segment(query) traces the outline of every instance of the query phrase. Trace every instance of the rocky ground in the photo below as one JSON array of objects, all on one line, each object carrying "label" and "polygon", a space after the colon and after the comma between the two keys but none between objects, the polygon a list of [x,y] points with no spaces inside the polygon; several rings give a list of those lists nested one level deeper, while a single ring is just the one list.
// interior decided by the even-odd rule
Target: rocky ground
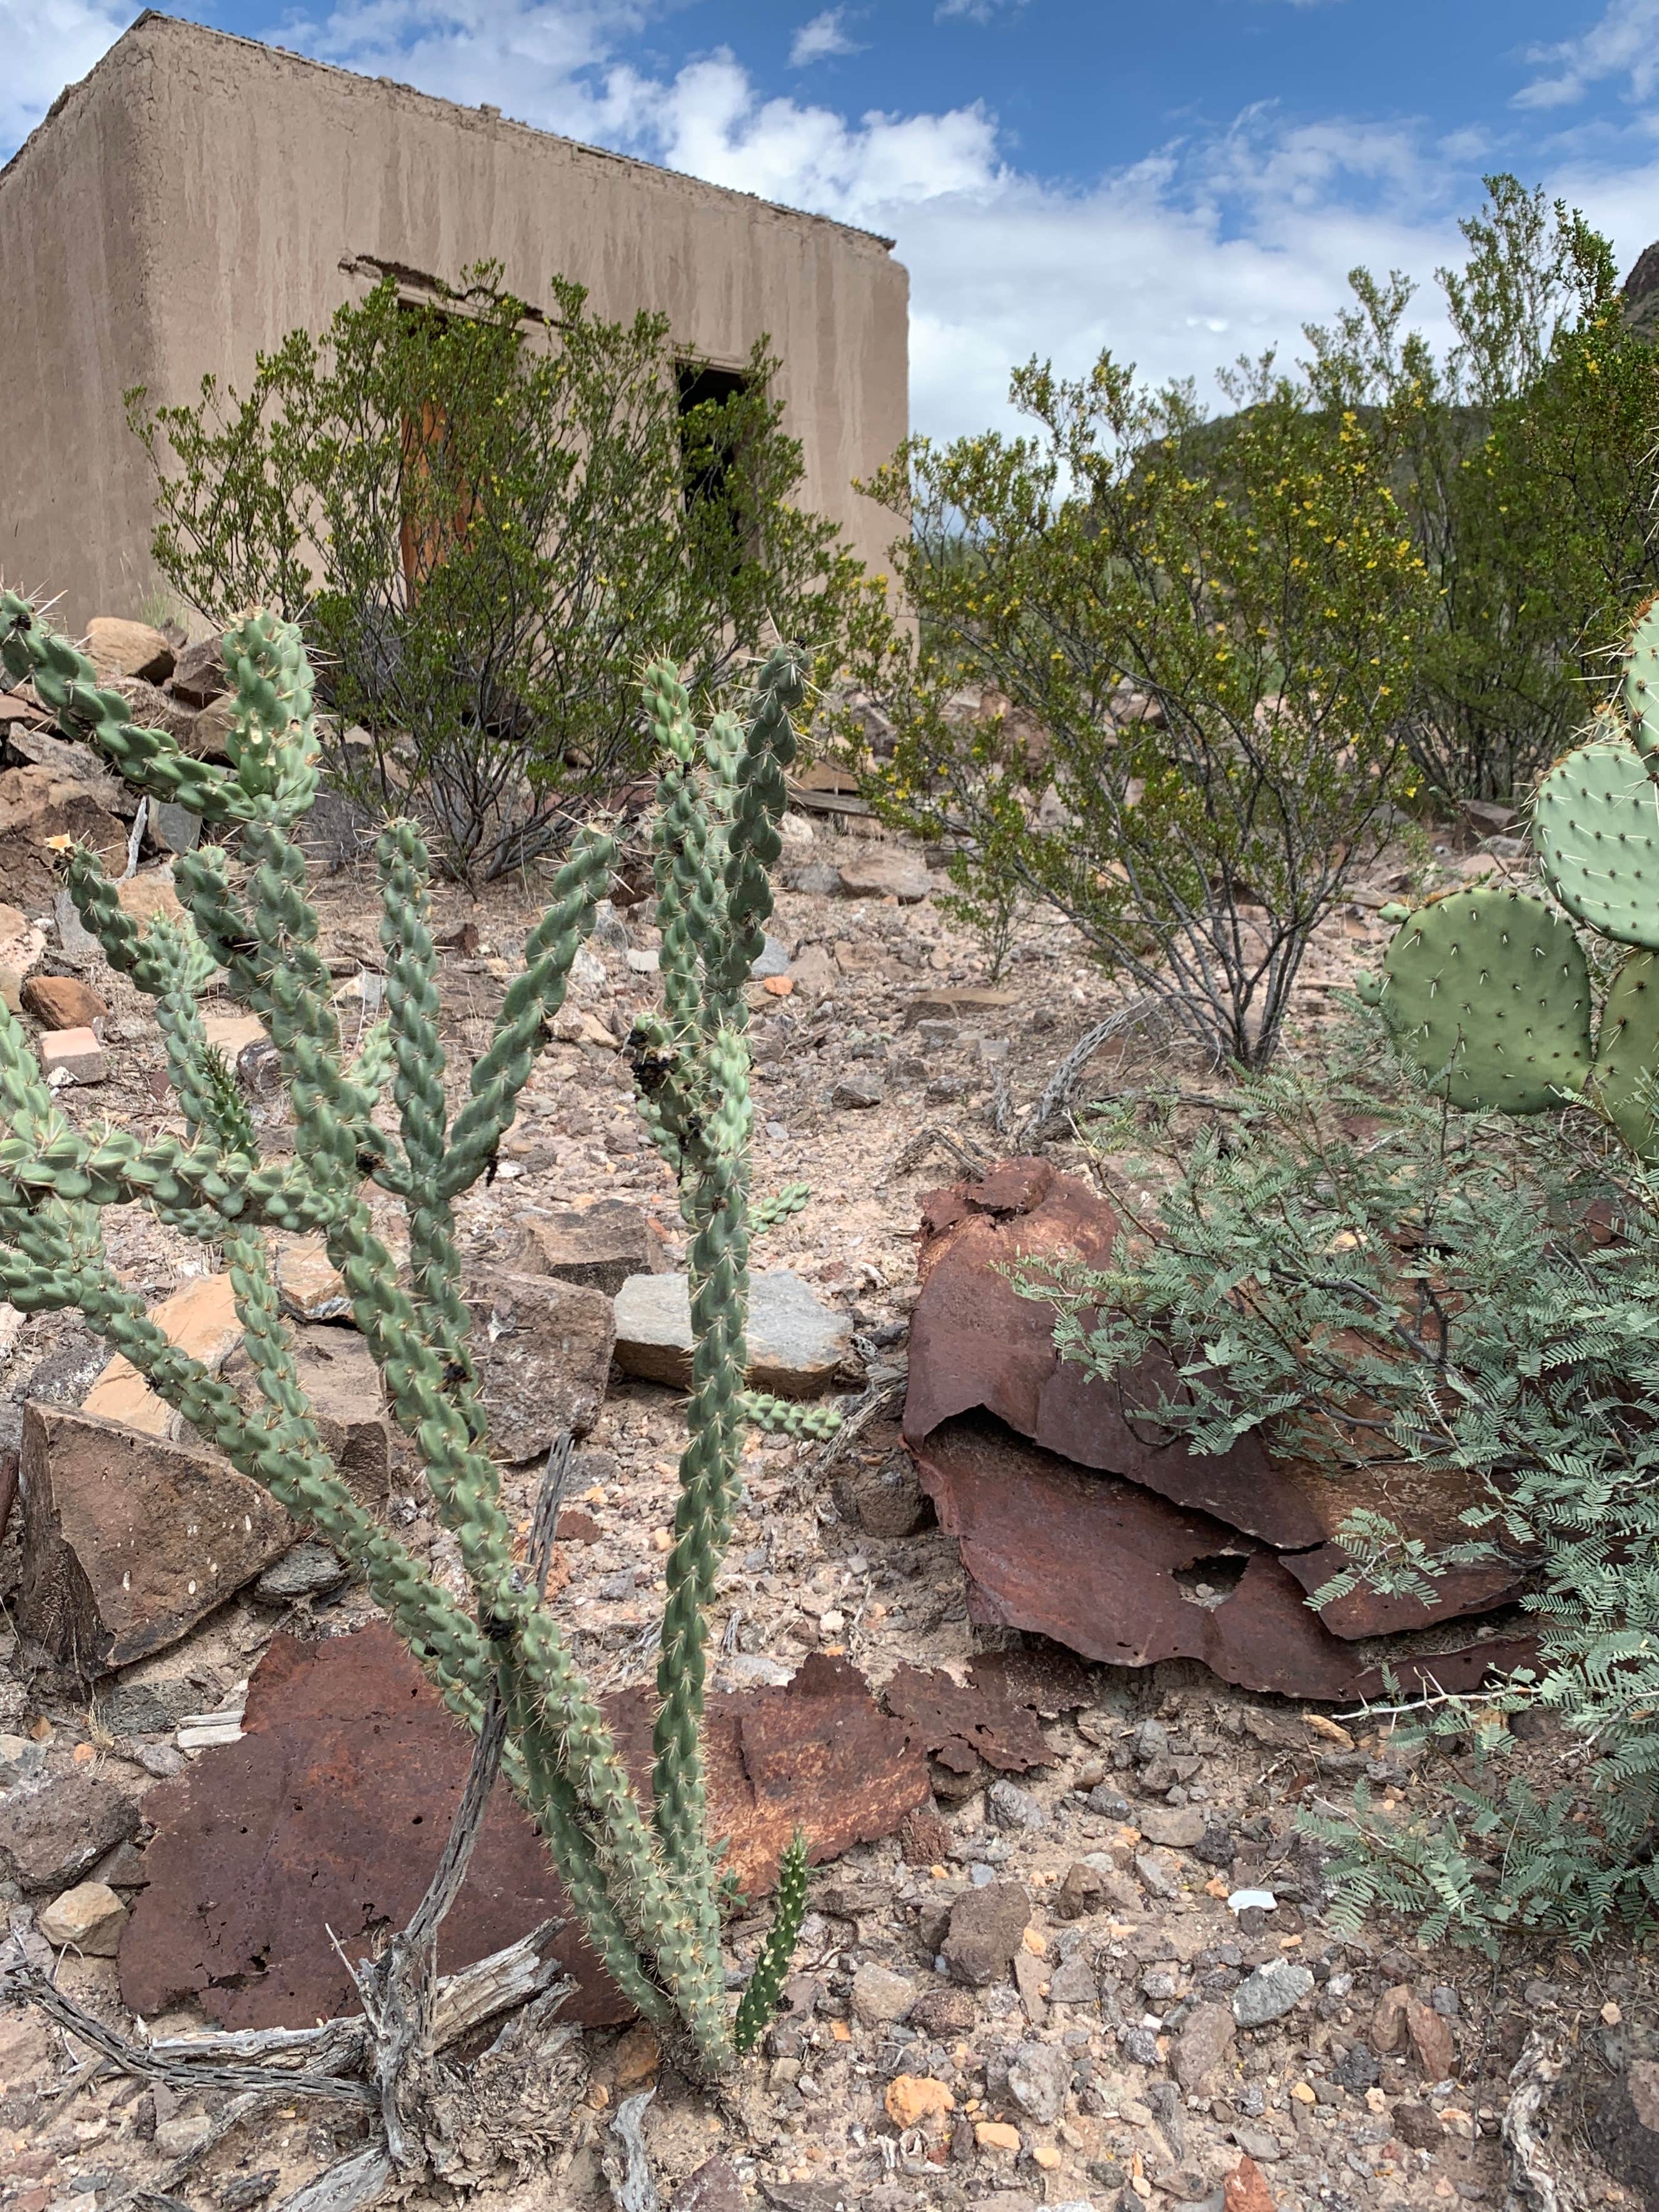
[{"label": "rocky ground", "polygon": [[[1510,2184],[1499,2126],[1529,2036],[1570,2057],[1655,2017],[1652,1953],[1611,1948],[1586,1964],[1540,1942],[1516,1942],[1501,1961],[1418,1946],[1401,1925],[1333,1929],[1317,1857],[1296,1831],[1297,1804],[1363,1771],[1388,1795],[1420,1800],[1425,1779],[1379,1724],[1249,1696],[1181,1662],[1143,1672],[1090,1668],[1084,1701],[1043,1717],[1049,1758],[1017,1779],[936,1769],[938,1810],[817,1871],[785,2014],[727,2091],[694,2089],[641,2028],[587,2031],[571,2049],[573,2120],[550,2161],[530,2149],[468,2185],[492,2207],[609,2204],[601,2168],[618,2101],[655,2081],[644,2130],[665,2198],[715,2212],[760,2202],[792,2212],[887,2205],[1264,2208],[1500,2203]],[[939,913],[921,856],[862,839],[825,814],[794,817],[771,967],[754,989],[757,1189],[805,1180],[812,1202],[767,1235],[758,1264],[792,1271],[845,1320],[836,1388],[888,1395],[844,1447],[755,1440],[739,1534],[716,1600],[722,1683],[779,1680],[816,1649],[845,1654],[878,1686],[902,1663],[951,1670],[1012,1637],[971,1628],[952,1542],[934,1527],[884,1535],[858,1519],[860,1484],[902,1493],[908,1478],[896,1431],[921,1194],[957,1172],[950,1141],[994,1158],[1066,1048],[1113,1001],[1064,928],[1028,921],[994,993],[981,951]],[[10,1927],[91,2012],[130,2030],[116,1986],[115,1920],[143,1889],[144,1793],[234,1737],[247,1676],[278,1629],[329,1638],[367,1616],[361,1592],[265,1577],[118,1680],[126,1703],[56,1693],[14,1643],[0,1690],[0,1841],[11,1849]],[[198,2100],[93,2068],[84,2048],[26,2008],[0,2014],[0,2201],[17,2212],[130,2201],[243,2208],[284,2197],[349,2148],[361,2126],[327,2106],[263,2104],[220,2136],[228,2096]],[[535,1220],[620,1197],[649,1216],[661,1268],[684,1259],[669,1181],[636,1124],[621,1040],[653,993],[653,933],[639,908],[607,913],[491,1186],[462,1201],[461,1235],[475,1263],[518,1267]],[[647,1668],[683,1424],[676,1389],[613,1370],[579,1462],[586,1540],[561,1545],[568,1577],[556,1601],[580,1659],[605,1688]],[[46,963],[104,1000],[102,1079],[64,1086],[70,1116],[150,1132],[169,1125],[161,1048],[143,1001],[102,963],[45,933]],[[477,1049],[537,903],[530,884],[482,900],[440,895],[453,1073]],[[1385,939],[1374,911],[1420,861],[1402,848],[1328,923],[1304,975],[1288,1047],[1314,1050],[1343,981]],[[79,1407],[106,1357],[76,1321],[0,1312],[13,1434],[27,1399]],[[324,939],[349,1019],[370,1019],[380,998],[372,884],[352,866],[319,878]],[[117,1266],[152,1299],[187,1287],[200,1256],[140,1213],[109,1224]],[[1096,1066],[1093,1087],[1205,1076],[1178,1048],[1133,1037]],[[1586,2127],[1560,2120],[1547,2152],[1580,2203],[1640,2201],[1589,2160]],[[394,1462],[386,1510],[459,1588],[453,1553]],[[1438,882],[1508,862],[1450,844],[1430,860]],[[78,1920],[51,1893],[90,1879],[113,1895]],[[515,1507],[527,1517],[538,1473],[528,1463],[507,1477]],[[284,1140],[281,1093],[257,1100],[267,1144]],[[24,1566],[13,1527],[3,1583],[15,1594]],[[149,2021],[155,2033],[187,2033],[193,2011]],[[1087,1174],[1080,1148],[1062,1141],[1054,1157]]]}]

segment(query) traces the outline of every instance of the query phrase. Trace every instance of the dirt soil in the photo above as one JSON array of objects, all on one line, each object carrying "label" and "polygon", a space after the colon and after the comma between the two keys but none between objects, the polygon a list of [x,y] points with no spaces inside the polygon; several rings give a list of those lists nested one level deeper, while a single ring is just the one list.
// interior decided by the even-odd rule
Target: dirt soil
[{"label": "dirt soil", "polygon": [[[1502,1960],[1416,1946],[1409,1929],[1381,1918],[1355,1936],[1331,1929],[1318,1856],[1296,1832],[1297,1806],[1364,1770],[1392,1800],[1421,1800],[1425,1778],[1375,1721],[1338,1719],[1231,1689],[1184,1662],[1136,1674],[1095,1667],[1085,1708],[1045,1722],[1052,1762],[1010,1784],[939,1772],[939,1819],[817,1871],[785,2012],[757,2055],[717,2094],[691,2087],[641,2029],[584,2036],[585,2085],[562,2139],[469,2183],[480,2206],[581,2211],[611,2202],[600,2167],[618,2099],[657,2082],[644,2130],[665,2201],[711,2157],[726,2161],[684,2202],[829,2212],[839,2206],[1178,2206],[1226,2208],[1498,2204],[1507,2187],[1499,2130],[1510,2069],[1534,2029],[1567,2055],[1604,2026],[1655,2015],[1653,1956],[1610,1946],[1587,1965],[1544,1942],[1516,1941]],[[987,982],[984,955],[935,905],[782,891],[773,927],[796,981],[786,996],[755,988],[756,1189],[807,1181],[812,1203],[764,1237],[757,1263],[793,1268],[854,1319],[857,1358],[846,1392],[891,1385],[882,1417],[837,1453],[778,1438],[751,1441],[739,1531],[715,1600],[720,1681],[780,1680],[816,1647],[842,1650],[879,1686],[901,1662],[949,1669],[1015,1638],[971,1627],[952,1543],[935,1528],[884,1540],[840,1518],[830,1493],[836,1474],[895,1455],[921,1195],[959,1171],[933,1129],[993,1158],[1065,1050],[1115,1000],[1065,927],[1028,920],[1006,973],[1006,1007],[906,1027],[918,994]],[[361,2124],[331,2106],[265,2102],[215,2141],[228,2097],[196,2101],[92,2069],[57,2029],[17,2008],[0,2014],[0,2203],[17,2212],[74,2206],[276,2203],[362,2138]],[[648,1674],[684,1421],[678,1392],[614,1376],[573,1497],[599,1524],[556,1601],[581,1662],[603,1689]],[[495,1181],[460,1202],[460,1237],[472,1257],[513,1255],[526,1212],[623,1194],[647,1208],[671,1265],[684,1253],[668,1176],[641,1133],[621,1053],[591,1041],[554,1044],[533,1075]],[[112,1739],[83,1704],[55,1700],[10,1668],[0,1680],[1,1780],[82,1771],[135,1799],[187,1757],[164,1732]],[[453,1086],[477,1051],[538,906],[536,884],[438,896],[439,932],[471,932],[444,959]],[[334,1636],[368,1616],[360,1590],[283,1606],[242,1595],[139,1675],[188,1673],[204,1711],[228,1705],[276,1630]],[[64,1094],[71,1117],[151,1133],[170,1126],[161,1044],[143,1000],[94,960],[82,972],[111,1002],[109,1080]],[[1402,850],[1328,924],[1304,972],[1286,1048],[1315,1050],[1340,986],[1386,939],[1374,911],[1412,865]],[[106,1356],[74,1317],[0,1315],[12,1431],[31,1394],[76,1403]],[[970,1889],[1018,1883],[1030,1906],[1017,1973],[969,1987],[939,1968],[949,1908]],[[350,868],[318,880],[323,937],[349,1019],[373,1013],[379,967],[373,879]],[[656,941],[636,906],[599,946],[580,1000],[618,1039],[656,986],[628,961]],[[109,1218],[112,1256],[128,1281],[158,1298],[185,1282],[201,1255],[136,1209]],[[1165,1075],[1191,1088],[1211,1079],[1182,1049],[1132,1037],[1094,1068],[1095,1093]],[[63,1954],[60,1985],[128,2033],[112,1960]],[[1229,2036],[1233,1995],[1267,1964],[1300,1994],[1283,2016]],[[1564,2125],[1549,2148],[1583,2203],[1632,2202]],[[455,1553],[412,1489],[392,1506],[406,1537],[459,1590]],[[1207,1857],[1137,1838],[1138,1817],[1189,1807],[1206,1814]],[[818,820],[789,859],[833,858],[841,834]],[[1077,1918],[1067,1874],[1094,1854],[1101,1879]],[[280,1096],[259,1105],[263,1142],[281,1149],[287,1109]],[[732,1929],[733,1968],[745,1972],[765,1916]],[[9,1889],[12,1932],[27,1935],[40,1904]],[[1434,881],[1492,865],[1444,848]],[[508,1477],[514,1507],[528,1516],[538,1470]],[[1269,1890],[1272,1910],[1230,1908],[1238,1888]],[[1055,1162],[1087,1176],[1083,1149],[1061,1140]],[[424,2184],[413,2203],[453,2203],[456,2187]]]}]

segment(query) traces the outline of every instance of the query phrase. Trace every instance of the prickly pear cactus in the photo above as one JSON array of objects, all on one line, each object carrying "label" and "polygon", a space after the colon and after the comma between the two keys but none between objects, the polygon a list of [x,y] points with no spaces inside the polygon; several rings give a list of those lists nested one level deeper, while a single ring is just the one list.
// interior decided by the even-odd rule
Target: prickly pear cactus
[{"label": "prickly pear cactus", "polygon": [[1443,1088],[1451,1103],[1467,1109],[1494,1107],[1519,1115],[1542,1113],[1583,1090],[1592,1064],[1590,988],[1586,958],[1570,926],[1537,900],[1505,891],[1478,890],[1446,897],[1419,910],[1401,927],[1387,956],[1380,1003],[1399,1048]]},{"label": "prickly pear cactus", "polygon": [[1659,600],[1639,612],[1626,653],[1622,692],[1625,714],[1602,707],[1586,741],[1559,760],[1538,787],[1531,826],[1542,878],[1571,916],[1617,944],[1633,947],[1608,989],[1594,1046],[1589,963],[1571,926],[1536,899],[1492,889],[1452,895],[1406,916],[1389,951],[1382,979],[1361,978],[1359,995],[1382,1010],[1398,1048],[1462,1108],[1535,1114],[1580,1097],[1606,1118],[1639,1158],[1659,1159]]},{"label": "prickly pear cactus", "polygon": [[1534,804],[1533,830],[1541,871],[1548,887],[1576,919],[1620,943],[1659,951],[1659,791],[1630,736],[1599,736],[1562,758],[1540,785]]},{"label": "prickly pear cactus", "polygon": [[1659,776],[1659,626],[1652,603],[1639,613],[1633,629],[1622,688],[1623,698],[1629,718],[1631,738],[1650,776]]},{"label": "prickly pear cactus", "polygon": [[1644,1159],[1659,1159],[1659,1123],[1655,1109],[1659,1099],[1659,957],[1648,951],[1635,951],[1622,964],[1610,988],[1603,1007],[1591,1089],[1593,1098],[1632,1152]]}]

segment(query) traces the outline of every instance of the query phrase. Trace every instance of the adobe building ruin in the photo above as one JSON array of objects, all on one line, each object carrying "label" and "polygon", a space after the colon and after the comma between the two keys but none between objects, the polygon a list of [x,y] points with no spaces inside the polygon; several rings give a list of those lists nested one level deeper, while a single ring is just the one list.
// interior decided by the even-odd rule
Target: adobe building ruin
[{"label": "adobe building ruin", "polygon": [[786,424],[805,449],[801,503],[833,517],[873,570],[884,570],[892,518],[853,489],[907,434],[907,276],[884,238],[507,121],[492,106],[472,109],[155,13],[145,13],[50,112],[0,173],[0,277],[11,308],[0,321],[0,380],[9,428],[0,445],[0,577],[16,588],[64,595],[57,621],[76,632],[96,613],[139,613],[156,581],[149,556],[154,482],[143,450],[125,423],[122,394],[142,384],[154,404],[193,401],[204,372],[245,392],[258,352],[299,326],[319,333],[336,308],[392,270],[413,298],[434,297],[471,263],[493,258],[518,296],[541,304],[556,272],[585,283],[595,313],[623,320],[641,307],[664,311],[689,357],[736,370],[763,333],[779,356]]}]

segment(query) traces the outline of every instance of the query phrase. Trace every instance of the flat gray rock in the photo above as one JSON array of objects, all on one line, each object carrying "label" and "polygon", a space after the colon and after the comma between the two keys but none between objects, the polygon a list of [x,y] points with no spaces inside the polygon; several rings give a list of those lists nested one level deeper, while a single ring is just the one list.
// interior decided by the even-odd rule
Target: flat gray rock
[{"label": "flat gray rock", "polygon": [[349,1571],[328,1546],[316,1542],[301,1542],[263,1573],[255,1586],[255,1595],[267,1601],[285,1601],[328,1592],[341,1588],[349,1577]]},{"label": "flat gray rock", "polygon": [[920,852],[894,846],[872,844],[858,850],[839,863],[836,872],[839,890],[848,896],[895,896],[902,902],[917,902],[927,896],[931,885],[925,859]]},{"label": "flat gray rock", "polygon": [[1285,2016],[1316,1987],[1313,1973],[1304,1966],[1284,1959],[1275,1959],[1254,1971],[1232,1995],[1232,2013],[1237,2027],[1256,2027]]},{"label": "flat gray rock", "polygon": [[[852,1345],[851,1317],[823,1304],[805,1280],[788,1270],[757,1272],[750,1277],[747,1381],[751,1388],[790,1398],[811,1397],[827,1389]],[[691,1333],[687,1278],[679,1274],[638,1274],[625,1281],[615,1297],[617,1363],[629,1375],[684,1387],[691,1382]]]}]

